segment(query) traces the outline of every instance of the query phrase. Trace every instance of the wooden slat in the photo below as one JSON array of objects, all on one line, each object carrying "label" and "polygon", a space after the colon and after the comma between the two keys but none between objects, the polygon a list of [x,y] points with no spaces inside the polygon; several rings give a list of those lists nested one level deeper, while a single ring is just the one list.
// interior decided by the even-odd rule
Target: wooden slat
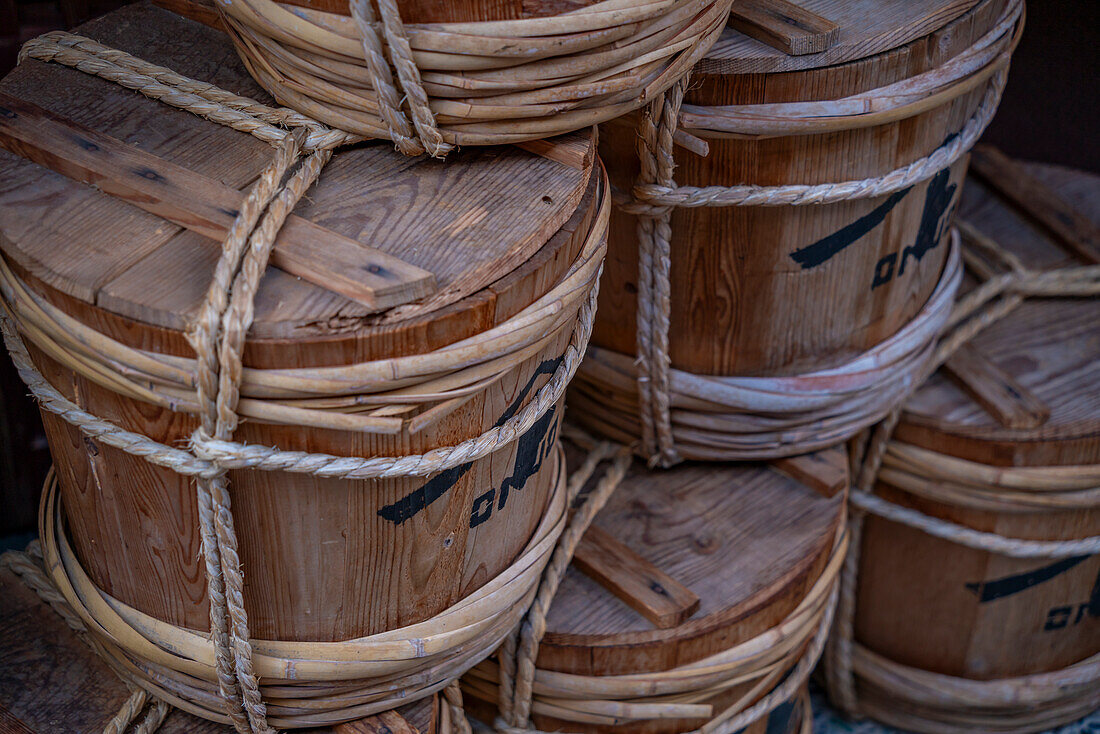
[{"label": "wooden slat", "polygon": [[520,142],[515,145],[526,151],[557,162],[577,170],[584,171],[591,167],[594,154],[594,150],[587,133],[569,133],[551,138]]},{"label": "wooden slat", "polygon": [[677,626],[687,620],[698,609],[700,601],[697,595],[598,526],[590,526],[577,548],[572,562],[575,566],[648,620],[658,628],[667,629]]},{"label": "wooden slat", "polygon": [[832,497],[845,490],[849,483],[848,462],[847,452],[842,447],[836,447],[822,451],[781,459],[772,464],[773,468],[812,489],[825,497]]},{"label": "wooden slat", "polygon": [[[231,187],[150,154],[111,137],[68,121],[25,101],[0,92],[0,146],[52,170],[85,183],[211,239],[221,240],[233,223],[244,195]],[[312,283],[379,310],[416,300],[435,291],[435,279],[431,273],[294,215],[289,216],[278,236],[272,258],[273,265]]]},{"label": "wooden slat", "polygon": [[1043,425],[1050,418],[1051,410],[1041,399],[983,355],[973,345],[967,344],[954,353],[944,366],[948,375],[994,418],[1007,428],[1030,429]]},{"label": "wooden slat", "polygon": [[971,160],[971,170],[1012,204],[1045,227],[1075,254],[1090,264],[1100,264],[1100,229],[1088,218],[1068,204],[1065,200],[1029,173],[1021,164],[990,145],[980,145],[973,150]]},{"label": "wooden slat", "polygon": [[819,53],[834,45],[839,38],[840,29],[837,24],[786,0],[739,0],[733,6],[729,20],[729,25],[739,31],[790,55],[796,56]]},{"label": "wooden slat", "polygon": [[423,734],[400,714],[396,711],[386,711],[363,719],[336,725],[332,727],[333,734]]}]

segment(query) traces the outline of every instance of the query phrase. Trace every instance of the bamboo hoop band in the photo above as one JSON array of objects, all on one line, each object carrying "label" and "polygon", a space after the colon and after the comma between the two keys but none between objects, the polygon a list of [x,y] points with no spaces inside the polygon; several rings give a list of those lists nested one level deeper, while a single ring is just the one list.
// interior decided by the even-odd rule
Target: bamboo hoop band
[{"label": "bamboo hoop band", "polygon": [[[939,282],[922,310],[898,333],[851,361],[831,369],[785,377],[707,376],[669,368],[669,426],[679,454],[690,459],[746,460],[804,453],[835,445],[885,417],[911,387],[933,353],[934,341],[946,323],[963,273],[957,232],[952,233],[950,254]],[[591,346],[572,386],[571,404],[586,411],[586,419],[598,424],[602,434],[626,442],[639,433],[637,400],[639,368],[629,356]]]},{"label": "bamboo hoop band", "polygon": [[[335,650],[311,669],[308,660],[288,660],[280,670],[277,656],[297,651],[294,644],[250,640],[227,478],[227,469],[248,467],[347,478],[424,476],[488,455],[512,443],[560,399],[583,354],[591,330],[609,211],[605,197],[581,257],[551,293],[507,322],[518,334],[509,337],[499,328],[410,360],[381,360],[347,369],[313,370],[328,381],[308,386],[303,395],[313,398],[378,393],[386,380],[396,381],[404,401],[420,387],[422,400],[461,400],[464,392],[484,390],[549,334],[561,334],[573,318],[568,346],[555,373],[509,421],[469,440],[417,456],[361,458],[279,451],[271,447],[245,446],[231,440],[242,411],[248,413],[256,371],[245,370],[241,355],[254,314],[253,302],[279,228],[330,159],[332,147],[355,138],[288,111],[272,109],[79,37],[56,33],[28,45],[23,55],[64,63],[263,139],[275,147],[275,156],[251,188],[227,236],[208,291],[188,338],[197,355],[191,361],[131,349],[87,328],[31,294],[6,265],[0,268],[5,310],[0,326],[19,372],[42,405],[88,435],[153,463],[196,478],[200,527],[210,605],[210,639],[143,616],[97,593],[53,531],[54,513],[42,512],[42,528],[51,575],[78,613],[86,602],[100,618],[114,621],[109,632],[89,611],[82,620],[100,638],[102,650],[159,699],[209,718],[216,714],[244,734],[272,733],[271,723],[300,726],[344,720],[400,705],[398,700],[367,688],[348,695],[334,694],[344,709],[319,719],[286,716],[283,685],[271,691],[258,680],[326,679],[323,669]],[[429,647],[425,639],[376,636],[361,654],[384,654],[373,670],[394,687],[403,684],[423,697],[443,688],[493,648],[511,625],[464,601],[425,623],[463,613],[475,616],[475,622],[440,634]],[[166,446],[85,412],[49,384],[32,363],[18,329],[48,355],[111,390],[174,409],[187,405],[202,418],[188,451]],[[265,370],[275,397],[298,397],[295,371]],[[519,579],[533,584],[542,565],[494,579],[485,589]],[[446,695],[457,725],[464,720],[457,687]],[[372,660],[339,662],[338,681]],[[535,563],[544,563],[555,537],[542,535]],[[169,651],[150,642],[142,633],[173,640]],[[447,663],[434,673],[423,667],[441,654]],[[467,371],[463,379],[446,381],[446,371]],[[277,125],[292,126],[307,123],[279,135]],[[299,419],[319,412],[297,409]],[[79,596],[72,583],[86,581]],[[404,632],[432,631],[415,625]],[[522,613],[525,603],[509,608]]]},{"label": "bamboo hoop band", "polygon": [[[1067,541],[1039,541],[1005,537],[942,520],[887,501],[873,493],[876,481],[905,472],[902,467],[922,467],[932,460],[941,466],[926,480],[902,488],[919,494],[935,483],[945,501],[988,502],[984,488],[1026,490],[1001,501],[1027,508],[1044,502],[1045,493],[1081,492],[1069,501],[1095,508],[1096,467],[1019,468],[1005,469],[986,467],[895,443],[890,439],[903,411],[900,406],[874,428],[856,461],[860,469],[850,495],[852,544],[841,575],[841,589],[835,626],[823,659],[830,699],[852,718],[866,713],[909,729],[928,732],[971,731],[978,728],[1002,732],[1030,732],[1076,718],[1095,707],[1100,673],[1100,658],[1093,656],[1062,671],[997,681],[974,681],[929,673],[881,659],[855,642],[854,623],[863,523],[868,512],[968,547],[1016,558],[1055,558],[1100,553],[1100,536]],[[981,283],[957,302],[931,361],[905,397],[915,392],[952,354],[986,328],[1009,314],[1028,297],[1095,297],[1100,295],[1100,266],[1071,267],[1047,271],[1028,270],[1021,261],[967,223],[958,222],[967,244],[963,259]],[[858,691],[885,690],[895,703],[885,706]],[[1049,470],[1037,487],[1026,484]],[[946,475],[954,481],[946,487],[936,480]],[[909,713],[899,711],[896,702],[904,701]]]},{"label": "bamboo hoop band", "polygon": [[[129,730],[133,734],[151,734],[157,730],[170,711],[169,703],[150,694],[136,684],[130,671],[116,660],[92,634],[66,598],[59,591],[44,569],[43,550],[37,538],[28,545],[26,552],[10,551],[0,554],[0,568],[7,568],[14,573],[61,617],[83,642],[90,646],[133,693],[104,728],[104,734],[123,734]],[[451,734],[453,717],[449,715],[453,702],[456,684],[452,683],[444,690],[449,705],[444,707],[438,734]],[[45,484],[49,487],[55,482],[52,468]],[[461,698],[457,703],[461,712]]]},{"label": "bamboo hoop band", "polygon": [[[547,629],[546,616],[582,535],[624,478],[632,457],[630,447],[596,441],[571,425],[562,433],[588,450],[587,458],[569,479],[568,497],[570,506],[604,459],[612,462],[568,524],[544,573],[535,599],[520,626],[505,641],[495,655],[469,671],[462,681],[467,693],[498,705],[499,715],[492,726],[503,734],[528,734],[539,731],[531,726],[530,715],[537,713],[572,722],[600,725],[683,718],[706,718],[710,721],[690,734],[731,734],[772,713],[780,704],[795,699],[823,651],[839,593],[839,576],[849,539],[845,530],[839,529],[825,569],[800,603],[779,623],[755,637],[719,654],[665,671],[614,676],[584,676],[537,669],[538,646]],[[706,700],[732,687],[750,682],[754,685],[738,700],[716,715]]]},{"label": "bamboo hoop band", "polygon": [[[565,484],[564,456],[559,449],[555,463],[556,485],[547,513],[527,547],[510,567],[469,597],[427,621],[355,640],[315,643],[252,640],[256,672],[263,680],[262,688],[271,725],[290,727],[317,726],[366,716],[417,700],[449,685],[465,670],[493,650],[524,613],[546,562],[565,523]],[[96,587],[82,570],[63,533],[55,482],[46,487],[40,522],[46,569],[66,603],[96,639],[111,664],[126,672],[129,680],[176,707],[208,719],[230,723],[218,694],[215,652],[209,636],[155,620],[114,599]]]},{"label": "bamboo hoop band", "polygon": [[1058,510],[1087,509],[1100,506],[1100,466],[993,467],[905,444],[890,442],[879,475],[879,480],[913,495],[962,507],[991,512],[1032,512],[1038,510]]},{"label": "bamboo hoop band", "polygon": [[239,53],[253,77],[278,99],[314,118],[368,138],[390,138],[403,153],[443,156],[456,145],[487,145],[518,142],[562,134],[626,114],[665,91],[701,59],[725,26],[731,0],[606,0],[554,16],[490,22],[403,24],[395,0],[353,0],[349,5],[351,17],[305,8],[289,8],[273,0],[222,0],[217,4]]},{"label": "bamboo hoop band", "polygon": [[715,106],[682,105],[679,123],[680,129],[701,138],[763,138],[783,136],[820,134],[887,124],[918,115],[980,87],[995,73],[1006,70],[1022,32],[1024,9],[1023,1],[1008,5],[989,31],[961,53],[933,69],[889,85],[835,100],[785,103]]},{"label": "bamboo hoop band", "polygon": [[[724,459],[754,458],[762,456],[726,440],[727,427],[716,425],[705,416],[687,416],[694,406],[677,411],[678,422],[691,420],[697,425],[673,429],[673,381],[715,385],[714,378],[673,371],[668,346],[671,287],[669,282],[672,209],[679,207],[720,206],[800,206],[878,197],[917,184],[954,163],[971,148],[995,114],[1007,77],[1007,65],[1022,28],[1023,2],[1016,0],[995,23],[993,28],[962,53],[940,67],[917,77],[835,102],[682,109],[686,81],[681,81],[643,110],[639,127],[640,174],[629,201],[616,202],[622,211],[638,216],[639,268],[637,303],[637,352],[635,380],[642,441],[640,450],[655,465],[669,466],[687,458]],[[860,127],[896,120],[949,102],[985,84],[985,92],[974,113],[957,134],[927,156],[879,177],[827,184],[767,186],[750,185],[697,187],[675,185],[673,146],[680,123],[704,136],[763,136],[818,133],[847,127]],[[608,398],[592,399],[590,415],[617,436],[624,435],[605,406]],[[763,421],[761,443],[775,439],[779,423]],[[606,353],[603,362],[585,372],[611,374]],[[691,429],[692,444],[680,445],[676,438]],[[620,382],[628,373],[620,363],[613,378]],[[838,411],[829,417],[835,421],[848,417]],[[751,426],[753,416],[745,415],[738,418]],[[860,429],[852,419],[848,436]],[[814,443],[800,449],[812,450]]]}]

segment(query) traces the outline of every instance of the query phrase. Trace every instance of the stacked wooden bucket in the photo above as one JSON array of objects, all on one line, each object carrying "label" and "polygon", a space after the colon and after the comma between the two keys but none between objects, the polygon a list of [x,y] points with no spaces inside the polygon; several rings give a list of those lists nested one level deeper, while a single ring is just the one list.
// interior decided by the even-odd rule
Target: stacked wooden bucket
[{"label": "stacked wooden bucket", "polygon": [[[1078,719],[1100,706],[1100,458],[1098,366],[1100,362],[1100,305],[1095,299],[1061,298],[1054,294],[1025,302],[973,339],[909,400],[886,454],[862,534],[853,623],[841,632],[852,642],[850,680],[833,681],[860,711],[904,729],[928,732],[1041,731]],[[986,186],[970,182],[960,210],[977,245],[988,247],[975,269],[997,278],[1007,262],[1047,274],[1100,264],[1100,251],[1073,250],[1047,229],[1020,214]],[[1055,191],[1093,222],[1100,222],[1100,191],[1096,177],[1052,167],[1032,166],[1015,174],[1034,181],[1030,196]]]},{"label": "stacked wooden bucket", "polygon": [[[429,730],[467,727],[463,706],[499,732],[809,732],[808,677],[827,646],[831,691],[843,708],[921,731],[1034,728],[1080,716],[1097,705],[1097,463],[1093,355],[1067,346],[1095,336],[1095,301],[1030,302],[961,351],[914,396],[940,360],[958,290],[986,293],[963,269],[996,281],[1005,262],[1016,278],[1067,265],[978,193],[967,205],[984,234],[952,230],[971,148],[994,114],[1024,17],[1022,0],[828,2],[824,0],[465,0],[457,4],[421,0],[164,0],[162,8],[138,3],[80,28],[32,40],[0,92],[0,279],[5,343],[42,409],[56,471],[44,489],[40,525],[43,571],[98,650],[124,680],[174,707],[251,733],[341,724],[419,701],[439,712]],[[1009,257],[982,265],[983,237],[1004,238]],[[1042,173],[1068,192],[1096,192],[1079,178]],[[849,530],[849,479],[873,477],[857,487],[855,536]],[[1093,293],[1076,272],[1060,294]],[[1036,600],[1001,602],[1013,582]],[[1057,290],[1041,278],[1019,297]]]}]

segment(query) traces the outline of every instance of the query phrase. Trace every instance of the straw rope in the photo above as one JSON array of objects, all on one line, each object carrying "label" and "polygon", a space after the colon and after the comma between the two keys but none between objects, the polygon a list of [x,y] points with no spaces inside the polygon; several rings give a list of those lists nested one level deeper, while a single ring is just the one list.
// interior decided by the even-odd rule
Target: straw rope
[{"label": "straw rope", "polygon": [[[692,459],[750,460],[803,453],[837,444],[864,427],[884,418],[914,383],[932,353],[934,339],[946,323],[963,274],[957,233],[953,233],[945,270],[929,301],[908,325],[887,340],[849,362],[830,369],[789,377],[708,376],[669,368],[669,427],[678,449]],[[571,404],[585,410],[585,420],[599,425],[601,433],[625,442],[640,432],[636,401],[645,391],[638,388],[646,360],[635,361],[613,351],[591,346],[572,386]]]},{"label": "straw rope", "polygon": [[625,114],[663,93],[701,59],[725,26],[731,0],[605,0],[558,15],[491,22],[403,24],[396,0],[350,0],[350,17],[308,8],[289,7],[273,0],[222,0],[217,4],[238,51],[253,77],[276,98],[314,118],[364,137],[391,139],[402,153],[443,156],[455,146],[511,143],[563,134]]},{"label": "straw rope", "polygon": [[[0,326],[20,374],[42,406],[93,438],[197,480],[199,519],[210,609],[210,638],[152,619],[106,595],[83,573],[62,534],[52,485],[44,495],[40,530],[50,577],[111,664],[161,702],[232,725],[240,732],[267,733],[275,726],[310,726],[366,716],[451,686],[445,697],[456,726],[462,727],[461,695],[450,683],[497,645],[531,600],[539,573],[564,525],[564,458],[559,449],[557,490],[550,511],[526,550],[511,566],[472,595],[423,623],[372,637],[336,643],[261,642],[250,639],[227,471],[247,467],[354,479],[425,476],[481,458],[512,444],[558,402],[581,359],[591,330],[608,217],[605,195],[581,254],[563,279],[532,305],[491,330],[423,355],[311,370],[254,370],[243,367],[243,348],[254,314],[253,302],[280,227],[331,157],[332,148],[356,138],[289,111],[267,107],[77,36],[55,33],[27,44],[22,56],[63,63],[263,139],[276,149],[272,159],[251,188],[223,244],[209,289],[188,336],[195,360],[132,349],[76,321],[32,292],[0,257],[0,289],[5,307]],[[426,415],[459,406],[568,333],[568,345],[554,374],[512,418],[476,437],[420,455],[363,458],[294,452],[232,441],[241,415],[271,422],[394,434],[413,426],[344,412],[366,406],[437,403]],[[50,385],[31,361],[24,338],[62,365],[121,395],[197,415],[201,421],[186,452],[123,429],[83,410]],[[117,720],[129,721],[136,698]]]},{"label": "straw rope", "polygon": [[[1013,558],[1057,558],[1100,553],[1100,536],[1061,541],[1027,540],[978,531],[887,501],[873,493],[877,480],[895,482],[908,493],[980,509],[1029,511],[1047,506],[1097,508],[1097,467],[993,468],[890,441],[901,414],[900,406],[873,428],[859,456],[859,470],[850,496],[852,545],[841,576],[841,590],[836,623],[824,658],[827,684],[832,702],[852,717],[867,714],[905,728],[921,731],[971,731],[977,728],[1008,732],[1034,731],[1082,716],[1100,703],[1100,656],[1094,656],[1062,671],[995,681],[972,681],[923,671],[880,658],[854,641],[854,623],[863,523],[868,512],[967,547]],[[952,354],[987,327],[1005,317],[1028,297],[1095,297],[1100,295],[1100,265],[1034,271],[965,221],[958,224],[966,239],[965,262],[982,282],[957,302],[931,361],[904,397],[908,399]],[[905,702],[909,713],[876,700],[880,694]]]},{"label": "straw rope", "polygon": [[[584,676],[537,669],[535,663],[550,607],[582,535],[623,480],[631,460],[631,448],[606,441],[598,442],[570,425],[563,432],[589,453],[569,481],[568,495],[571,505],[602,461],[611,462],[571,519],[543,575],[536,598],[519,627],[509,636],[494,657],[475,666],[462,679],[467,694],[498,705],[499,714],[493,726],[501,734],[528,734],[539,731],[531,725],[531,714],[540,714],[571,722],[595,725],[617,725],[629,722],[691,718],[708,720],[691,734],[731,734],[768,715],[780,705],[796,697],[823,650],[837,601],[839,574],[847,547],[847,533],[839,531],[824,571],[794,610],[772,628],[721,653],[665,671],[613,676]],[[708,700],[734,687],[748,684],[749,688],[722,712],[715,712]]]},{"label": "straw rope", "polygon": [[[966,50],[935,69],[903,81],[840,100],[800,103],[707,107],[683,106],[684,80],[643,109],[639,126],[640,174],[628,201],[616,201],[622,211],[638,216],[639,267],[637,303],[636,360],[596,349],[577,390],[591,420],[620,440],[638,432],[635,420],[640,423],[641,451],[654,464],[668,466],[685,458],[740,459],[799,453],[845,439],[884,416],[913,383],[890,383],[890,376],[900,373],[910,378],[920,365],[918,355],[928,358],[936,329],[920,331],[925,339],[903,370],[880,369],[874,397],[846,388],[854,382],[875,377],[861,371],[879,348],[871,351],[831,375],[838,390],[811,386],[822,379],[819,373],[773,380],[777,388],[760,381],[761,392],[807,393],[832,403],[827,411],[769,411],[770,395],[750,400],[731,379],[703,376],[672,369],[668,343],[671,216],[675,207],[754,206],[800,206],[878,197],[920,183],[952,164],[970,149],[993,118],[1005,84],[1009,60],[1022,31],[1023,1],[1011,3],[992,28]],[[703,137],[762,137],[821,133],[896,121],[949,102],[984,85],[986,90],[972,116],[957,133],[930,154],[883,175],[865,179],[813,185],[684,187],[674,184],[673,137],[685,132]],[[827,435],[812,430],[812,423],[825,420],[832,432]],[[948,268],[940,282],[958,283]],[[927,317],[922,326],[936,323]],[[628,404],[634,395],[638,406]]]}]

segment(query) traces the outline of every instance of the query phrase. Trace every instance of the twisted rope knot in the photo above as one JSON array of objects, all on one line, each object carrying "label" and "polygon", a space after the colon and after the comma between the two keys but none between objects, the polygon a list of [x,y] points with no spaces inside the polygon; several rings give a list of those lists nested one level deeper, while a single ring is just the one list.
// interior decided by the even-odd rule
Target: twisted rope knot
[{"label": "twisted rope knot", "polygon": [[[395,0],[376,0],[385,46],[379,37],[375,12],[370,0],[350,0],[349,9],[360,34],[364,56],[379,105],[380,114],[397,149],[404,154],[412,156],[426,153],[433,157],[442,158],[455,147],[445,142],[438,128],[419,70],[414,61],[410,44]],[[394,70],[398,78],[395,85]]]}]

